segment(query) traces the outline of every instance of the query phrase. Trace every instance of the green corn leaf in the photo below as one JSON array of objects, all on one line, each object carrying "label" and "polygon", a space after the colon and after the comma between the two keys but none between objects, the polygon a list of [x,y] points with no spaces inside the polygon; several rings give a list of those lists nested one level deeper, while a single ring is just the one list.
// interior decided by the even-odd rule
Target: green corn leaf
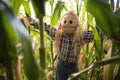
[{"label": "green corn leaf", "polygon": [[[8,51],[9,51],[10,58],[13,60],[18,59],[18,55],[16,49],[16,45],[18,41],[17,35],[18,36],[17,34],[12,34],[16,32],[12,29],[11,30],[11,26],[10,23],[8,23],[6,24],[7,19],[5,15],[4,16],[4,12],[1,11],[0,14],[0,18],[2,23],[1,30],[1,34],[3,34],[1,38],[4,37],[2,38],[8,40],[3,44],[5,44],[6,42],[9,47]],[[4,52],[4,49],[0,49],[3,50]],[[5,41],[4,39],[3,43]],[[3,27],[5,28],[2,28]],[[5,35],[4,36],[4,34],[5,34]],[[2,46],[2,43],[1,44]],[[2,47],[1,46],[1,48],[2,48]],[[7,47],[6,46],[6,48],[7,48]]]},{"label": "green corn leaf", "polygon": [[97,53],[98,54],[96,54],[99,59],[102,54],[102,46],[101,48],[102,44],[101,46],[101,40],[98,34],[97,28],[96,30],[95,27],[91,26],[94,32],[94,45],[96,49]]},{"label": "green corn leaf", "polygon": [[[12,35],[16,34],[19,35],[20,40],[21,39],[24,55],[23,61],[24,67],[23,65],[24,71],[28,79],[29,80],[38,80],[39,76],[39,70],[34,58],[33,53],[33,51],[31,41],[29,34],[26,30],[22,23],[19,21],[18,20],[14,15],[11,9],[12,8],[9,8],[3,1],[2,4],[4,4],[4,7],[2,7],[2,12],[3,12],[6,19],[6,22],[10,24],[9,28],[10,28],[14,31],[10,33],[12,34],[10,35],[14,34]],[[12,37],[13,41],[15,38]]]},{"label": "green corn leaf", "polygon": [[13,12],[14,10],[15,14],[18,14],[18,12],[20,8],[21,4],[24,0],[11,0],[13,9]]},{"label": "green corn leaf", "polygon": [[89,54],[89,57],[87,61],[88,65],[90,65],[93,61],[94,60],[93,53],[94,52],[93,48],[92,48]]},{"label": "green corn leaf", "polygon": [[[5,6],[1,3],[3,2],[0,2],[1,7],[0,5],[1,9],[0,7],[0,23],[1,21],[0,28],[0,43],[1,45],[0,50],[1,52],[2,50],[4,54],[4,51],[5,50],[6,50],[7,51],[8,49],[10,57],[13,61],[13,59],[17,59],[18,57],[18,55],[16,49],[16,45],[18,40],[17,35],[18,34],[12,34],[15,33],[14,29],[12,29],[10,23],[9,24],[8,20],[4,12],[4,8],[1,6]],[[6,46],[7,50],[6,49],[4,49],[4,47],[2,46]],[[0,53],[2,56],[2,52]],[[0,58],[2,59],[1,56]],[[6,23],[7,21],[8,23]],[[9,49],[8,47],[9,45]],[[7,45],[4,45],[5,44]]]},{"label": "green corn leaf", "polygon": [[56,5],[55,9],[53,13],[53,17],[52,15],[51,20],[50,26],[52,27],[57,23],[60,18],[61,13],[63,9],[64,7],[65,9],[64,2],[58,1]]},{"label": "green corn leaf", "polygon": [[[105,14],[102,10],[101,12],[102,8],[104,10],[109,10],[110,13],[111,11],[112,10],[108,7],[110,7],[108,4],[106,8],[105,5],[107,4],[102,5],[96,1],[90,0],[92,1],[88,0],[87,0],[88,2],[87,1],[87,6],[86,6],[88,11],[92,14],[99,23],[99,25],[102,29],[105,33],[106,31],[106,35],[110,37],[111,37],[112,33],[111,29],[109,27],[109,23],[108,25],[106,18],[104,17],[108,15],[107,12]],[[94,8],[90,8],[93,7],[94,4]],[[91,9],[91,10],[90,11],[90,9]]]},{"label": "green corn leaf", "polygon": [[91,13],[95,18],[97,22],[97,24],[102,30],[109,38],[113,38],[117,40],[120,40],[120,36],[119,38],[120,33],[119,22],[120,18],[118,17],[114,14],[113,13],[110,5],[107,3],[103,1],[97,0],[86,0],[86,5],[87,11]]},{"label": "green corn leaf", "polygon": [[93,20],[93,16],[89,14],[88,13],[87,21],[87,25],[90,24],[91,21]]},{"label": "green corn leaf", "polygon": [[44,4],[44,0],[31,0],[32,2],[32,4],[34,8],[36,15],[38,18],[41,17],[43,17],[45,14]]},{"label": "green corn leaf", "polygon": [[11,60],[17,60],[18,58],[18,56],[17,51],[15,46],[16,46],[17,39],[16,38],[16,34],[11,35],[13,34],[12,33],[16,32],[14,30],[9,27],[12,27],[8,24],[10,23],[6,24],[7,19],[2,10],[0,10],[0,19],[1,23],[0,28],[1,32],[0,30],[0,65],[1,63],[5,65],[6,75],[8,79],[13,80],[13,74]]},{"label": "green corn leaf", "polygon": [[27,1],[23,1],[22,4],[24,7],[26,13],[30,16],[31,16],[31,12],[29,2]]}]

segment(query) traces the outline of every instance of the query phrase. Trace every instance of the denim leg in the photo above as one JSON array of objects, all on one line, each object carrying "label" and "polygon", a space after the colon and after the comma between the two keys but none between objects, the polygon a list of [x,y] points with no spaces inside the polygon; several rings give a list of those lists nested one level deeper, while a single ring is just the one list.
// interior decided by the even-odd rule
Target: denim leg
[{"label": "denim leg", "polygon": [[67,80],[70,75],[70,74],[74,73],[78,71],[77,69],[77,65],[72,63],[72,64],[68,62],[66,62],[59,60],[57,65],[56,70],[55,80]]},{"label": "denim leg", "polygon": [[67,80],[68,76],[67,78],[66,70],[62,65],[58,63],[56,69],[56,71],[55,80]]},{"label": "denim leg", "polygon": [[68,78],[72,73],[74,73],[78,72],[78,70],[76,66],[71,68],[69,66],[67,69],[67,74]]}]

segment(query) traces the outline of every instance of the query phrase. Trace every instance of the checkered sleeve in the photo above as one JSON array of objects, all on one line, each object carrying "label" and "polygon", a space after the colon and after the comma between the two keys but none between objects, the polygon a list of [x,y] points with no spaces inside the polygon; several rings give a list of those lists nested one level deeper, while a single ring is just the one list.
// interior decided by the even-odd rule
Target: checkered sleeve
[{"label": "checkered sleeve", "polygon": [[92,42],[94,37],[93,32],[94,31],[83,31],[82,34],[82,40],[83,44],[87,43]]},{"label": "checkered sleeve", "polygon": [[49,25],[45,23],[44,24],[45,30],[49,36],[50,36],[53,41],[55,36],[57,30],[53,27],[50,29],[50,25]]}]

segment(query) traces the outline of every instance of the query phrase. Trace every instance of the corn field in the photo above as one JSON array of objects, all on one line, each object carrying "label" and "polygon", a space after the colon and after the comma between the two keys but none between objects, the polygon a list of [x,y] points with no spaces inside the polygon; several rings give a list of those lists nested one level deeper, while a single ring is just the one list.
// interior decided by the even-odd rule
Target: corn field
[{"label": "corn field", "polygon": [[119,57],[120,51],[120,4],[119,0],[0,0],[0,80],[54,80],[56,69],[57,58],[57,54],[54,53],[54,43],[46,33],[43,26],[44,22],[47,22],[52,27],[56,25],[64,13],[69,10],[74,10],[77,14],[80,21],[81,27],[82,25],[82,30],[92,30],[94,33],[94,41],[91,43],[87,44],[82,47],[81,52],[79,58],[79,72],[70,75],[68,80],[119,80],[120,78],[120,55]]}]

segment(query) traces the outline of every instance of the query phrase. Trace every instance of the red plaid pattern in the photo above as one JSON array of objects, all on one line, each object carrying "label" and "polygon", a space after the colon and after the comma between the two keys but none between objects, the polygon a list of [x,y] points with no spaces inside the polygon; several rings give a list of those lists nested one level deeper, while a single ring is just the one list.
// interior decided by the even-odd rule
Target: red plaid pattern
[{"label": "red plaid pattern", "polygon": [[46,23],[44,24],[45,30],[49,36],[50,36],[53,41],[57,30],[53,27],[50,29],[50,25],[47,25]]},{"label": "red plaid pattern", "polygon": [[[62,36],[61,36],[59,48],[60,48],[60,53],[58,53],[58,58],[64,61],[71,62],[76,62],[76,58],[77,54],[75,54],[75,49],[73,43],[74,35],[72,34],[66,34],[64,32]],[[92,42],[93,38],[93,31],[83,31],[82,34],[83,39],[82,40],[83,43],[81,45],[80,42],[78,42],[77,47],[77,52],[80,52],[81,48],[81,46],[85,44],[86,43]],[[54,40],[55,35],[57,30],[53,27],[50,29],[50,26],[45,23],[45,30],[50,37]]]}]

